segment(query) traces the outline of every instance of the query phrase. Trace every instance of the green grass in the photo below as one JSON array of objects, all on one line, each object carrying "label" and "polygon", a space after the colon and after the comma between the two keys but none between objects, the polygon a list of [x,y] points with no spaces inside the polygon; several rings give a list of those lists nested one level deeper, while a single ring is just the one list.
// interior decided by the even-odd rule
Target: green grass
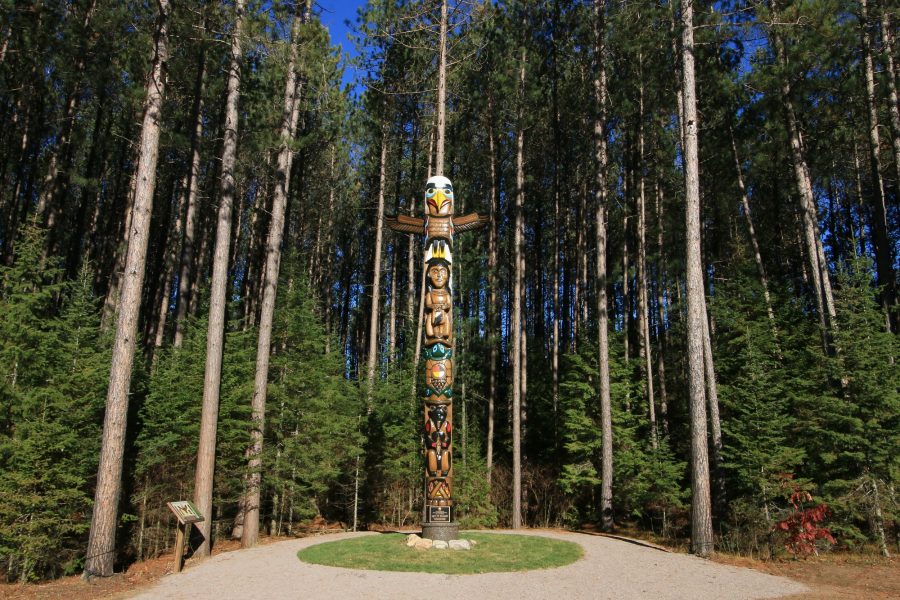
[{"label": "green grass", "polygon": [[469,551],[441,550],[418,550],[406,546],[404,534],[383,534],[318,544],[299,551],[298,558],[307,563],[357,569],[452,574],[472,574],[494,572],[520,571],[561,567],[582,558],[583,552],[579,545],[571,542],[534,536],[466,532],[461,537],[477,541],[476,545]]}]

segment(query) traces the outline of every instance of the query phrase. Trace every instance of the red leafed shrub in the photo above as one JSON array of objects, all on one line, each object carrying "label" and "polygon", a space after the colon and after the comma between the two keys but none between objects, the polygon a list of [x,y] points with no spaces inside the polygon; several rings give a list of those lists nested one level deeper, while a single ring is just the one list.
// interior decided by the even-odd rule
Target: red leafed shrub
[{"label": "red leafed shrub", "polygon": [[784,532],[787,536],[786,549],[795,555],[801,555],[818,554],[817,547],[817,541],[823,540],[832,545],[837,543],[828,529],[821,525],[831,512],[826,503],[821,503],[810,506],[814,501],[812,495],[794,486],[788,500],[792,507],[786,517],[776,523],[775,529]]}]

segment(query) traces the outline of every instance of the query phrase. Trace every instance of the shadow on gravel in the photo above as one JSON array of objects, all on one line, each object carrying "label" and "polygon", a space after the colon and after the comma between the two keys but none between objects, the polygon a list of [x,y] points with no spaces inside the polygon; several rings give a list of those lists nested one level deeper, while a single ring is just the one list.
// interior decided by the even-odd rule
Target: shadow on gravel
[{"label": "shadow on gravel", "polygon": [[586,531],[582,530],[575,530],[574,533],[578,533],[586,535],[609,538],[639,546],[660,551],[667,553],[671,553],[670,549],[641,540],[626,537],[607,533]]}]

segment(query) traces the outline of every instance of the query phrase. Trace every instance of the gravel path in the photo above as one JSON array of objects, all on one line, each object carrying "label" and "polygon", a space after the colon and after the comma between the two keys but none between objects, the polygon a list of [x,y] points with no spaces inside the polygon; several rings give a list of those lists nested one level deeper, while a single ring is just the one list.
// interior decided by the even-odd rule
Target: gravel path
[{"label": "gravel path", "polygon": [[772,598],[809,591],[803,584],[748,569],[721,565],[692,556],[665,552],[626,541],[577,533],[528,531],[522,533],[572,541],[581,545],[586,553],[581,560],[561,568],[513,573],[497,573],[473,575],[445,575],[355,570],[306,564],[296,558],[297,551],[310,545],[374,533],[350,533],[290,540],[243,551],[224,553],[165,578],[156,585],[132,597],[141,600],[178,599],[202,600],[259,599],[293,599],[314,600],[360,598],[389,600],[435,598],[441,600],[624,599],[751,599]]}]

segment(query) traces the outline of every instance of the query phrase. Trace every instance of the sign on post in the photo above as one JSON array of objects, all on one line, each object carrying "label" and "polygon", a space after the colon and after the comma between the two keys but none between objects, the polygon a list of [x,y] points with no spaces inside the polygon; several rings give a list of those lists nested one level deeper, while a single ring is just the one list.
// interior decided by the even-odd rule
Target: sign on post
[{"label": "sign on post", "polygon": [[183,565],[184,545],[186,539],[190,538],[190,531],[193,523],[202,522],[204,518],[195,505],[189,501],[175,501],[166,503],[168,507],[179,521],[178,525],[175,549],[175,572],[181,572]]}]

